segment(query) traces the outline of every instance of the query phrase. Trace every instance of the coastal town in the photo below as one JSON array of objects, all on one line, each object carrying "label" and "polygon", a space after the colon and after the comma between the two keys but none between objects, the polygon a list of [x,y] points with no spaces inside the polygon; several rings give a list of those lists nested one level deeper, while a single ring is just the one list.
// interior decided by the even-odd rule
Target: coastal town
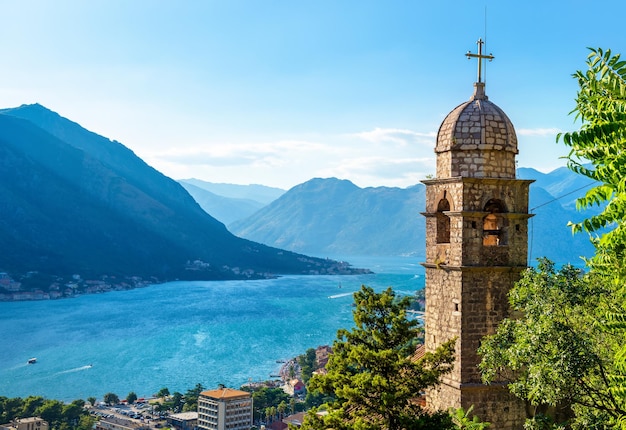
[{"label": "coastal town", "polygon": [[[73,274],[66,277],[56,276],[45,276],[36,271],[31,271],[19,276],[17,281],[16,276],[4,271],[0,271],[0,301],[52,300],[66,298],[71,298],[87,294],[94,294],[135,289],[162,283],[167,281],[155,277],[102,275],[97,279],[86,278],[80,274]],[[313,267],[305,274],[310,275],[329,275],[372,274],[369,269],[354,268],[346,261],[334,261],[328,268]],[[224,265],[219,269],[226,279],[264,279],[277,278],[276,274],[260,272]],[[185,263],[185,271],[189,273],[200,272],[208,268],[210,264],[200,260],[192,260]]]},{"label": "coastal town", "polygon": [[[143,287],[159,282],[156,278],[147,279],[137,276],[119,278],[114,276],[108,276],[98,280],[84,279],[78,274],[72,275],[71,279],[65,280],[58,278],[44,288],[26,289],[23,282],[14,280],[7,272],[0,272],[0,301],[52,300],[56,299],[76,297],[85,294],[95,294],[116,291],[120,291]],[[37,276],[37,272],[30,272],[25,275],[26,279]]]},{"label": "coastal town", "polygon": [[[83,405],[95,423],[94,430],[153,430],[161,429],[184,430],[240,428],[248,428],[284,430],[290,427],[300,427],[304,418],[305,410],[309,408],[305,403],[306,389],[305,381],[315,374],[324,374],[326,365],[332,349],[329,345],[309,349],[305,354],[288,360],[277,360],[282,364],[275,379],[258,382],[249,382],[236,389],[221,385],[213,389],[204,390],[199,384],[196,388],[197,397],[188,394],[188,399],[180,393],[170,394],[166,387],[149,398],[137,398],[132,392],[124,400],[112,393],[107,393],[102,400],[91,398]],[[8,423],[0,424],[0,430],[50,430],[50,423],[41,417],[15,418]],[[280,403],[267,402],[263,395],[256,394],[273,391],[273,397]],[[188,405],[195,401],[193,411]],[[28,362],[34,365],[36,361]]]}]

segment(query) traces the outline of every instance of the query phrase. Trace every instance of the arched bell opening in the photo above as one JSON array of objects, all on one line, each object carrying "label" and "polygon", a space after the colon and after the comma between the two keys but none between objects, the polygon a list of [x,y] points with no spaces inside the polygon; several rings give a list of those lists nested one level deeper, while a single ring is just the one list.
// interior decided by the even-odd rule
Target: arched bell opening
[{"label": "arched bell opening", "polygon": [[444,197],[438,203],[436,216],[437,222],[437,243],[450,243],[450,218],[444,212],[450,211],[450,205],[449,201],[445,197],[445,192]]},{"label": "arched bell opening", "polygon": [[506,219],[502,214],[506,212],[506,208],[502,201],[497,199],[490,199],[485,206],[484,211],[488,213],[483,219],[483,246],[499,246],[507,244],[506,229]]}]

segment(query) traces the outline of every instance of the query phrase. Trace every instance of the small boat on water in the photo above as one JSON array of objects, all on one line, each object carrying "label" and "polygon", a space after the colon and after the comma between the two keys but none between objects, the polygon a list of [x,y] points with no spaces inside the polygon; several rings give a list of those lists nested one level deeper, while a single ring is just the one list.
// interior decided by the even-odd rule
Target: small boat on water
[{"label": "small boat on water", "polygon": [[28,360],[28,364],[32,364],[36,363],[37,359],[38,358],[31,358],[29,359]]}]

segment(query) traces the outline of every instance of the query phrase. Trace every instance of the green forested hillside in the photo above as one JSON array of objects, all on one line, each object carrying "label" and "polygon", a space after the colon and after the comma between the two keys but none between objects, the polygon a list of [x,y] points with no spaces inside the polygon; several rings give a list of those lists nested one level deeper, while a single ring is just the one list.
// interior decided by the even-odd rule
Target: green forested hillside
[{"label": "green forested hillside", "polygon": [[[83,276],[118,275],[154,276],[159,279],[194,278],[208,279],[255,276],[282,273],[310,273],[343,270],[336,263],[302,256],[235,237],[219,221],[207,214],[179,184],[150,167],[122,145],[92,133],[38,104],[0,111],[0,244],[5,251],[0,255],[0,271],[15,273],[34,271],[55,275],[79,274]],[[200,260],[203,264],[191,268],[187,263]]]},{"label": "green forested hillside", "polygon": [[[425,223],[422,215],[425,205],[425,188],[421,184],[404,189],[383,187],[369,188],[360,188],[348,181],[333,178],[322,179],[317,178],[296,186],[278,199],[248,218],[228,225],[232,232],[243,237],[273,246],[316,255],[424,255],[425,243]],[[547,256],[557,262],[581,263],[580,256],[591,256],[594,249],[585,235],[572,235],[567,222],[582,219],[584,215],[572,210],[570,201],[585,191],[579,191],[561,200],[536,184],[531,184],[529,208],[534,215],[529,224],[529,245],[531,264],[536,258]],[[556,182],[550,176],[531,169],[525,169],[524,174],[543,178],[543,184]],[[573,187],[578,187],[578,183],[573,181],[571,186],[558,188],[565,193]],[[563,181],[561,172],[557,172],[559,181]]]}]

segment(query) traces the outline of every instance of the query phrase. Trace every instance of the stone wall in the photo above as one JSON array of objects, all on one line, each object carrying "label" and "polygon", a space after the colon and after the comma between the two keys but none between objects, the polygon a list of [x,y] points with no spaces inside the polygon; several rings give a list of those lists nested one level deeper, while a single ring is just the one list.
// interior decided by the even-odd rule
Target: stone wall
[{"label": "stone wall", "polygon": [[494,333],[500,321],[509,316],[508,293],[511,286],[519,279],[524,268],[512,268],[508,267],[490,268],[481,267],[469,268],[443,268],[435,266],[426,266],[426,284],[425,343],[427,351],[433,351],[444,342],[456,337],[454,371],[443,379],[449,383],[482,383],[478,367],[480,360],[477,350],[483,337]]},{"label": "stone wall", "polygon": [[[426,261],[431,264],[457,266],[527,266],[527,256],[528,218],[533,215],[528,215],[528,191],[531,181],[510,179],[493,179],[451,178],[453,179],[424,181],[427,186],[426,193]],[[485,210],[490,201],[497,201],[501,203],[504,212],[497,213],[500,223],[497,246],[484,246],[486,232],[483,229],[486,216],[491,213]],[[443,244],[437,232],[440,224],[437,210],[442,199],[448,200],[450,209],[442,214],[449,218],[448,240]]]},{"label": "stone wall", "polygon": [[452,152],[448,152],[438,155],[437,160],[437,177],[453,177],[457,176],[483,178],[514,178],[516,170],[515,161],[515,155],[509,152],[496,150],[477,150],[469,152],[465,151],[462,153]]},{"label": "stone wall", "polygon": [[463,386],[452,386],[442,383],[438,388],[427,394],[427,404],[435,410],[445,410],[462,407],[467,411],[473,405],[471,416],[477,416],[482,421],[491,422],[491,430],[522,430],[524,420],[526,416],[526,405],[510,393],[505,386],[499,385],[486,386],[482,385],[477,386],[468,384]]},{"label": "stone wall", "polygon": [[[477,352],[483,336],[495,333],[500,321],[509,315],[508,293],[527,265],[528,205],[528,192],[531,181],[517,179],[458,177],[423,181],[426,185],[426,263],[426,282],[425,345],[427,351],[433,351],[445,341],[456,338],[454,370],[444,377],[441,387],[426,394],[429,408],[438,409],[474,405],[474,413],[493,424],[491,429],[520,429],[525,417],[523,403],[513,397],[500,385],[492,386],[482,385],[478,365],[481,359]],[[489,234],[497,235],[497,241],[488,241],[484,238]],[[490,230],[486,230],[488,215],[497,220],[489,225]],[[436,230],[443,226],[447,229],[444,235]]]}]

